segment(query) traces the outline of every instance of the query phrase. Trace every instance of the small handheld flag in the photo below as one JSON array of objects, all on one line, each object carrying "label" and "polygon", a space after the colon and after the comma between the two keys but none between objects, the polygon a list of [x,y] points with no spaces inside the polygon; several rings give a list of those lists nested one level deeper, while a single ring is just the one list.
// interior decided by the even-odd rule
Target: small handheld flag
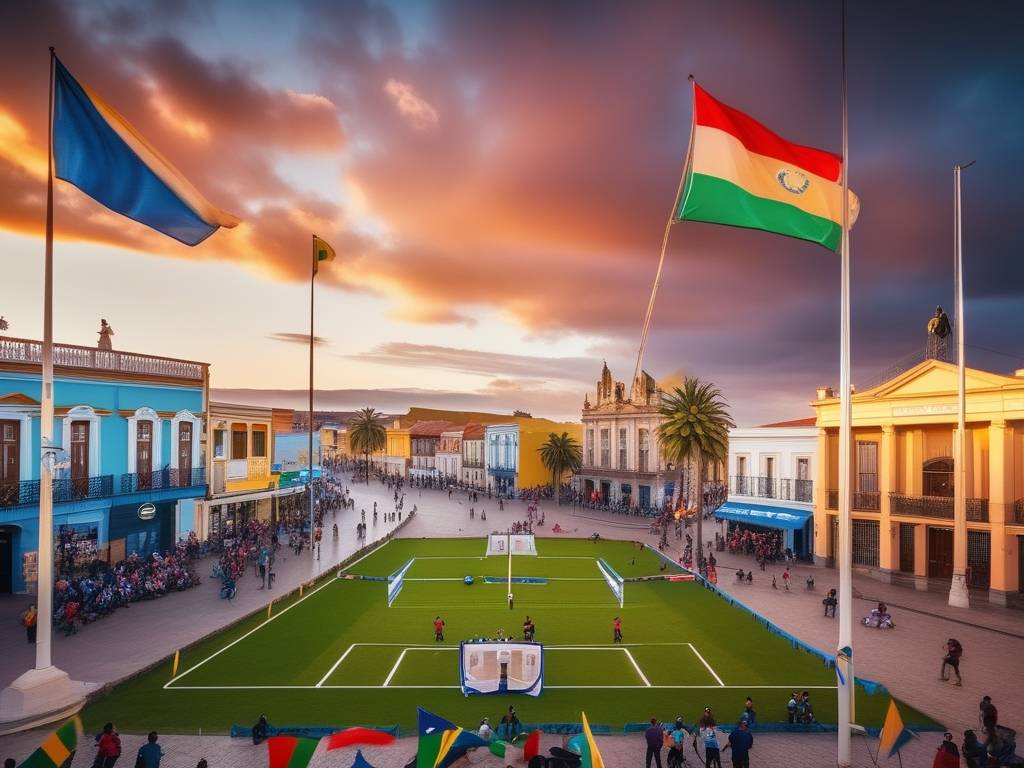
[{"label": "small handheld flag", "polygon": [[581,712],[583,731],[585,738],[581,755],[581,768],[606,768],[602,757],[599,751],[592,733],[585,713]]},{"label": "small handheld flag", "polygon": [[374,768],[364,757],[361,751],[362,750],[358,750],[354,761],[351,768]]},{"label": "small handheld flag", "polygon": [[274,736],[267,739],[269,762],[269,768],[307,768],[319,743],[318,739],[290,736]]},{"label": "small handheld flag", "polygon": [[78,739],[82,732],[82,723],[80,717],[76,716],[64,724],[44,740],[40,747],[21,763],[19,768],[64,768],[70,766],[76,752]]},{"label": "small handheld flag", "polygon": [[354,745],[373,745],[380,746],[392,744],[396,739],[393,735],[384,731],[362,727],[352,727],[331,734],[328,738],[326,750],[329,751]]},{"label": "small handheld flag", "polygon": [[894,755],[915,735],[906,729],[894,700],[891,699],[885,720],[879,736],[879,754],[885,754],[887,758]]},{"label": "small handheld flag", "polygon": [[76,80],[60,61],[54,57],[52,150],[56,177],[67,181],[111,210],[145,225],[190,246],[198,245],[220,227],[235,227],[239,222],[238,218],[215,207],[121,115],[108,105],[92,90]]}]

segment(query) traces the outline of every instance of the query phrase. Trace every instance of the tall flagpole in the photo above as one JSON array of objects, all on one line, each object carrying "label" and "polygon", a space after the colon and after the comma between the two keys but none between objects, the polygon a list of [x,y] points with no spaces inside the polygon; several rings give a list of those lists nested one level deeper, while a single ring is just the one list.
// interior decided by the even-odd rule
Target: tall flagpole
[{"label": "tall flagpole", "polygon": [[958,374],[958,418],[954,446],[954,548],[953,552],[954,566],[948,601],[949,606],[967,608],[970,602],[966,577],[967,557],[966,496],[967,487],[966,456],[965,399],[964,310],[963,304],[961,171],[972,163],[954,166],[954,234],[956,301],[955,319],[956,323]]},{"label": "tall flagpole", "polygon": [[[678,206],[685,182],[686,175],[693,149],[693,121],[691,121],[691,136],[674,202],[664,229],[659,259],[654,282],[645,315],[634,375],[631,385],[630,393],[641,372],[644,351],[654,307],[657,293],[660,283],[667,246],[671,229],[675,221]],[[692,86],[695,82],[692,73],[688,78]]]},{"label": "tall flagpole", "polygon": [[846,768],[851,765],[851,729],[853,697],[855,688],[852,641],[852,567],[851,468],[852,428],[850,352],[850,284],[849,211],[848,188],[848,118],[846,16],[846,1],[842,1],[842,176],[841,199],[842,223],[841,268],[840,414],[838,466],[839,580],[839,633],[837,654],[838,766]]},{"label": "tall flagpole", "polygon": [[40,465],[38,542],[36,671],[51,667],[53,559],[53,503],[52,486],[54,457],[53,452],[54,412],[53,387],[53,334],[52,311],[53,277],[53,128],[55,61],[55,51],[51,46],[48,129],[48,163],[44,274],[42,370],[40,416],[40,430],[41,450]]},{"label": "tall flagpole", "polygon": [[317,267],[316,236],[313,234],[310,291],[310,321],[309,344],[309,433],[308,437],[309,501],[310,535],[311,550],[315,547],[314,508],[313,463],[313,419],[314,355],[314,286]]}]

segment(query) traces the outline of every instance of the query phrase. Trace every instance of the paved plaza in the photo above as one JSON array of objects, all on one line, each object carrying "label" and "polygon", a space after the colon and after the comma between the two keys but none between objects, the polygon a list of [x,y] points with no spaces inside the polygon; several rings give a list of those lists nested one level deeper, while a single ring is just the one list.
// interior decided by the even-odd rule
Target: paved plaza
[{"label": "paved plaza", "polygon": [[[1020,731],[1024,691],[1009,680],[1021,677],[1024,648],[1024,618],[1017,611],[996,609],[980,603],[967,612],[946,607],[944,595],[918,592],[856,576],[854,617],[866,614],[875,601],[885,600],[891,607],[897,628],[889,632],[855,626],[857,675],[884,683],[895,696],[931,715],[958,733],[977,725],[977,705],[982,695],[991,695],[1000,710],[1000,721]],[[251,573],[240,580],[237,598],[230,603],[218,597],[218,581],[206,577],[201,587],[151,602],[135,604],[84,628],[74,637],[54,637],[54,661],[75,679],[106,685],[129,676],[172,654],[174,650],[265,606],[267,601],[334,567],[358,548],[353,535],[362,508],[371,520],[374,500],[381,511],[393,508],[390,491],[376,480],[368,485],[349,484],[356,500],[355,509],[337,513],[341,542],[325,541],[319,562],[307,552],[298,558],[283,548],[274,592],[260,590]],[[822,617],[821,598],[836,579],[835,571],[803,565],[794,569],[793,590],[771,589],[771,574],[781,575],[782,567],[755,572],[753,585],[736,585],[733,570],[752,566],[752,558],[719,553],[719,586],[788,631],[825,651],[835,648],[838,622]],[[499,512],[497,500],[481,499],[471,521],[465,494],[411,488],[406,491],[405,510],[418,509],[416,516],[398,534],[403,537],[482,536],[526,517],[526,504],[507,501]],[[538,535],[631,539],[657,544],[646,523],[639,519],[556,506],[550,501],[541,504],[547,518]],[[170,768],[190,768],[204,755],[215,766],[260,765],[250,743],[221,736],[191,734],[166,737]],[[835,736],[757,734],[756,765],[822,766],[835,759]],[[0,658],[0,676],[5,684],[31,665],[33,656],[15,619],[26,598],[17,596],[0,601],[0,639],[6,652]],[[942,641],[955,635],[965,646],[962,689],[937,680]],[[639,736],[600,738],[609,765],[639,764],[642,754]],[[939,736],[928,733],[905,750],[905,765],[928,765]],[[377,768],[404,765],[415,748],[410,744],[365,754]],[[42,736],[38,732],[0,738],[0,753],[23,757]],[[351,754],[335,753],[314,758],[313,766],[350,766]],[[855,740],[855,765],[870,765],[868,740]],[[369,524],[370,539],[382,539],[398,524]],[[481,766],[502,765],[494,758],[479,756],[470,761]],[[803,587],[807,573],[815,575],[816,589],[811,593]],[[670,538],[671,554],[678,557],[682,541]],[[642,722],[653,713],[636,712],[625,718]],[[713,539],[717,524],[705,525],[706,538]],[[691,722],[698,713],[678,712]],[[131,754],[133,738],[127,738],[126,754]],[[552,535],[555,523],[566,532]],[[204,577],[213,563],[201,565]],[[89,763],[80,755],[74,766]]]}]

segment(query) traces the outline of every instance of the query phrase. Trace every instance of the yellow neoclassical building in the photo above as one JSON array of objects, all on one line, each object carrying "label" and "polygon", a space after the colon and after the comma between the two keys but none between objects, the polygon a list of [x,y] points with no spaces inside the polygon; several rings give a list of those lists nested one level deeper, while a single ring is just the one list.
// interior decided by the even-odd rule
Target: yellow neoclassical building
[{"label": "yellow neoclassical building", "polygon": [[[909,583],[922,590],[949,590],[954,550],[953,441],[957,418],[957,365],[930,358],[891,379],[852,397],[853,437],[853,555],[855,567],[883,580]],[[1010,376],[970,368],[966,369],[966,496],[968,577],[973,596],[1001,605],[1024,603],[1024,425],[1024,369]],[[832,565],[836,554],[837,534],[839,401],[831,390],[819,390],[814,406],[818,431],[818,459],[815,486],[814,550],[816,561]]]}]

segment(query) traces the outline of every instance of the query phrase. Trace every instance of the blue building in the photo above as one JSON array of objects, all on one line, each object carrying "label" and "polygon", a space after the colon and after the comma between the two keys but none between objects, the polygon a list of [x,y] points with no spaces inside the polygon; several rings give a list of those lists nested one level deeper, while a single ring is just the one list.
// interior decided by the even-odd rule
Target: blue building
[{"label": "blue building", "polygon": [[[168,549],[194,526],[194,501],[207,495],[203,451],[205,414],[208,401],[208,365],[203,363],[54,343],[54,442],[61,447],[53,484],[53,508],[56,567],[69,558],[81,563],[95,557],[115,563],[131,552],[144,554]],[[41,342],[0,336],[0,593],[35,591],[38,540],[40,455]]]}]

